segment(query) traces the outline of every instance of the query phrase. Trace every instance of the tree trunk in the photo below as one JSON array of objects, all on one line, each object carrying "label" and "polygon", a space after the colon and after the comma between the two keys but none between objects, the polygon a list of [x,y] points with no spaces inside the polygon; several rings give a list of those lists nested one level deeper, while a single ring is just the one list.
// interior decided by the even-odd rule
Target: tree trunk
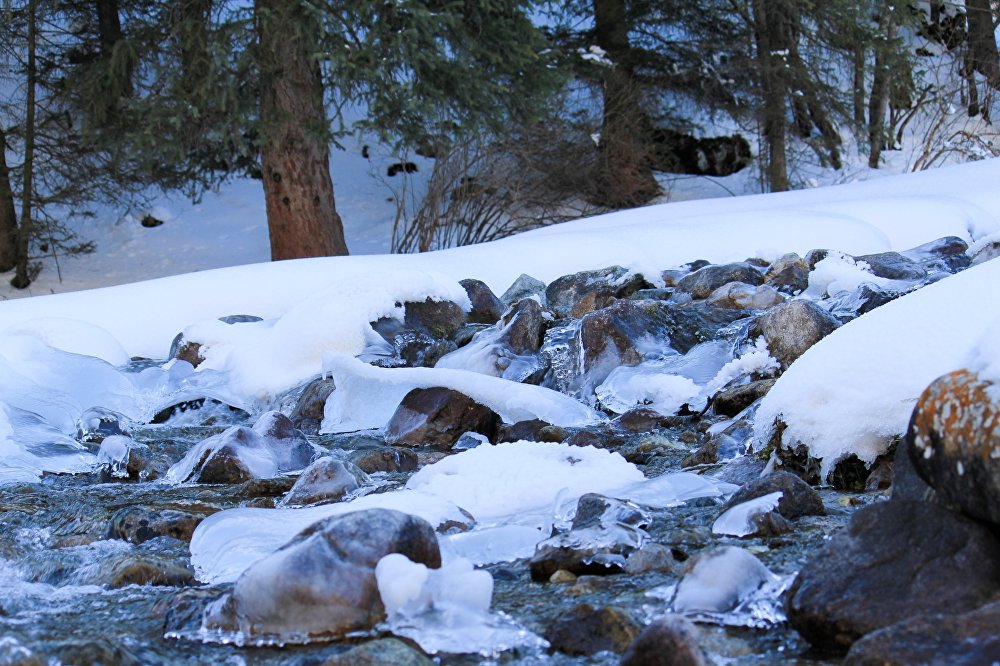
[{"label": "tree trunk", "polygon": [[10,183],[10,175],[6,160],[6,136],[2,128],[0,128],[0,272],[5,272],[15,268],[17,261],[17,225],[14,198]]},{"label": "tree trunk", "polygon": [[29,286],[31,279],[28,266],[28,255],[32,230],[32,211],[35,126],[36,66],[36,29],[35,2],[28,2],[27,10],[28,14],[26,104],[24,138],[24,160],[22,172],[22,203],[20,227],[18,231],[16,272],[10,283],[17,289],[23,289]]},{"label": "tree trunk", "polygon": [[272,260],[348,254],[341,219],[335,208],[333,186],[329,169],[328,123],[324,105],[324,90],[318,62],[313,58],[308,35],[312,21],[298,0],[256,0],[255,7],[259,45],[259,64],[261,76],[260,118],[262,126],[261,164],[270,237]]},{"label": "tree trunk", "polygon": [[854,47],[853,54],[853,95],[852,100],[853,120],[855,128],[859,135],[865,126],[866,117],[865,112],[865,61],[866,51],[864,45],[860,43]]},{"label": "tree trunk", "polygon": [[886,51],[884,44],[890,41],[893,37],[895,28],[888,2],[882,3],[879,21],[879,34],[886,38],[876,40],[874,69],[872,87],[869,99],[868,130],[870,151],[869,156],[869,167],[875,169],[879,168],[881,153],[885,144],[886,132],[885,123],[889,92],[889,80],[890,74]]},{"label": "tree trunk", "polygon": [[966,0],[966,17],[968,28],[968,47],[971,67],[984,76],[988,85],[995,89],[1000,90],[1000,57],[995,36],[995,28],[990,0]]},{"label": "tree trunk", "polygon": [[787,11],[783,0],[753,0],[754,32],[762,92],[761,124],[763,129],[766,159],[765,172],[770,191],[787,191],[790,187],[787,171],[786,152],[786,109],[787,87],[785,58],[790,51],[785,26]]},{"label": "tree trunk", "polygon": [[603,112],[597,178],[599,203],[615,208],[631,207],[646,203],[661,191],[652,173],[648,120],[641,106],[639,88],[633,76],[627,20],[624,0],[594,0],[595,40],[614,65],[605,68],[603,84]]}]

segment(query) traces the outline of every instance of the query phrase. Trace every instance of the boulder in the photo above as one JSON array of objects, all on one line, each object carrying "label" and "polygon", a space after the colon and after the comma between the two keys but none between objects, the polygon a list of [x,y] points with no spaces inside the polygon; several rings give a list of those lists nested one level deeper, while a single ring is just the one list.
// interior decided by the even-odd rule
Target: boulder
[{"label": "boulder", "polygon": [[909,666],[913,664],[924,664],[934,666],[974,666],[1000,663],[1000,634],[996,631],[1000,624],[1000,602],[993,602],[971,612],[959,614],[920,615],[868,634],[853,645],[844,662],[845,666]]},{"label": "boulder", "polygon": [[130,506],[117,511],[110,519],[106,535],[107,539],[121,539],[137,545],[158,537],[167,536],[189,543],[194,530],[205,517],[171,509],[156,510],[138,506]]},{"label": "boulder", "polygon": [[776,492],[783,492],[777,507],[778,513],[789,520],[810,515],[826,515],[823,503],[817,492],[800,478],[788,472],[778,471],[754,480],[743,486],[732,495],[722,508],[723,512],[739,504]]},{"label": "boulder", "polygon": [[508,307],[526,298],[537,298],[543,306],[545,305],[546,293],[546,284],[526,274],[522,274],[515,281],[500,297],[501,302]]},{"label": "boulder", "polygon": [[791,295],[795,295],[805,290],[808,286],[808,278],[810,267],[806,260],[793,253],[782,256],[771,264],[764,276],[764,284],[772,287],[781,292]]},{"label": "boulder", "polygon": [[855,261],[868,263],[870,273],[883,278],[901,280],[920,280],[927,277],[927,272],[919,263],[897,252],[885,252],[876,254],[862,255],[855,257]]},{"label": "boulder", "polygon": [[550,643],[551,649],[573,656],[591,655],[601,651],[623,652],[639,635],[642,625],[625,610],[614,606],[597,607],[584,603],[573,607],[559,614],[545,631],[544,638]]},{"label": "boulder", "polygon": [[497,442],[531,441],[540,442],[563,442],[569,437],[569,433],[564,429],[539,419],[533,419],[515,423],[510,425],[501,425],[498,431]]},{"label": "boulder", "polygon": [[[523,299],[513,304],[500,318],[501,333],[495,342],[502,345],[515,355],[522,355],[538,352],[541,347],[548,324],[545,310],[535,299]],[[547,315],[550,320],[552,315]]]},{"label": "boulder", "polygon": [[971,258],[968,253],[969,247],[965,241],[955,236],[940,238],[904,252],[905,256],[918,262],[928,271],[945,271],[953,273],[967,268],[971,263]]},{"label": "boulder", "polygon": [[546,304],[558,317],[562,318],[572,315],[578,318],[587,312],[607,306],[617,298],[623,298],[647,285],[642,276],[620,266],[614,266],[598,270],[587,271],[561,277],[550,283],[546,289]]},{"label": "boulder", "polygon": [[713,663],[699,643],[698,630],[692,623],[678,615],[669,615],[655,620],[645,628],[623,655],[620,666],[708,666]]},{"label": "boulder", "polygon": [[996,400],[992,383],[981,379],[974,373],[961,369],[937,379],[922,393],[913,412],[904,445],[917,472],[936,492],[945,503],[957,506],[967,515],[1000,526],[1000,400]]},{"label": "boulder", "polygon": [[393,510],[369,509],[332,517],[311,525],[276,552],[252,565],[239,577],[231,593],[226,594],[206,609],[203,620],[205,629],[241,633],[246,639],[266,639],[294,643],[319,638],[338,638],[352,632],[369,630],[386,617],[375,577],[375,565],[387,554],[400,552],[412,561],[433,568],[440,568],[441,560],[437,540],[431,525],[419,518]]},{"label": "boulder", "polygon": [[764,337],[771,355],[781,363],[782,367],[786,368],[812,346],[839,326],[839,321],[814,302],[806,300],[793,300],[777,306],[768,311],[757,320],[756,327]]},{"label": "boulder", "polygon": [[499,320],[505,307],[500,300],[484,282],[474,279],[465,279],[460,281],[460,285],[464,288],[473,307],[467,317],[468,323],[494,324]]},{"label": "boulder", "polygon": [[705,299],[715,290],[730,282],[740,282],[752,285],[759,285],[763,283],[763,277],[757,269],[747,262],[720,265],[709,265],[681,278],[677,283],[677,290],[683,293],[687,293],[696,299]]},{"label": "boulder", "polygon": [[348,493],[358,489],[359,482],[355,474],[351,472],[343,462],[330,456],[318,459],[302,472],[289,492],[283,499],[283,505],[306,505],[320,502],[339,501]]},{"label": "boulder", "polygon": [[847,528],[827,542],[801,569],[788,592],[788,618],[792,627],[817,648],[844,651],[865,634],[920,614],[970,611],[983,604],[1000,590],[1000,541],[984,526],[931,503],[908,501],[892,501],[874,504],[857,510]]},{"label": "boulder", "polygon": [[749,310],[765,310],[783,302],[784,298],[775,288],[765,285],[755,286],[740,282],[730,282],[713,291],[706,299],[706,304],[719,308]]},{"label": "boulder", "polygon": [[418,459],[416,453],[408,449],[385,446],[360,448],[348,454],[348,460],[364,472],[370,474],[378,472],[387,472],[391,473],[415,471],[418,466]]},{"label": "boulder", "polygon": [[494,440],[501,419],[495,412],[458,391],[441,387],[412,389],[403,399],[386,426],[384,435],[386,444],[408,446],[426,446],[445,451],[449,450],[465,432],[476,432]]},{"label": "boulder", "polygon": [[313,435],[317,434],[323,420],[326,401],[335,388],[335,384],[333,378],[318,378],[311,381],[304,389],[300,395],[289,417],[294,428],[299,429],[304,433]]},{"label": "boulder", "polygon": [[712,400],[712,405],[716,414],[727,416],[735,416],[755,402],[765,396],[775,383],[776,379],[764,379],[736,386],[725,388],[716,393]]}]

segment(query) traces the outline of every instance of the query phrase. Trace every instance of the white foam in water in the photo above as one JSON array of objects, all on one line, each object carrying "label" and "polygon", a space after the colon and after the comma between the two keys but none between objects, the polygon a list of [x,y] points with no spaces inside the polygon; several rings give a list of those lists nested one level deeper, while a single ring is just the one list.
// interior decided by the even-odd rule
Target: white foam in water
[{"label": "white foam in water", "polygon": [[458,391],[495,411],[508,423],[538,418],[563,427],[580,427],[598,422],[602,418],[593,410],[565,395],[540,386],[513,383],[499,378],[464,370],[436,368],[379,368],[341,354],[328,354],[324,361],[324,372],[333,377],[336,387],[327,400],[321,432],[326,433],[346,432],[383,427],[387,423],[405,395],[414,388],[447,387]]},{"label": "white foam in water", "polygon": [[733,506],[717,518],[712,527],[713,534],[725,535],[741,537],[755,532],[754,520],[757,516],[771,512],[777,507],[783,494],[780,490]]}]

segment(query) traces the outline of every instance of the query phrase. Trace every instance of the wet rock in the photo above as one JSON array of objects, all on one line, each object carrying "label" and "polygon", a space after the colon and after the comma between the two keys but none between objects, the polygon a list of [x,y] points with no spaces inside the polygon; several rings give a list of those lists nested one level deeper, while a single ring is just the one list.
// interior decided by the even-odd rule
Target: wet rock
[{"label": "wet rock", "polygon": [[410,367],[432,367],[443,356],[457,349],[457,345],[448,338],[459,330],[466,322],[466,313],[456,304],[449,301],[435,301],[428,299],[422,302],[403,302],[404,314],[403,320],[385,317],[371,323],[372,328],[392,347],[392,353],[378,359],[378,364],[387,367],[405,366]]},{"label": "wet rock", "polygon": [[653,542],[646,542],[640,549],[633,552],[626,559],[624,571],[629,574],[639,574],[651,572],[659,572],[677,575],[682,565],[676,558],[672,549],[661,544]]},{"label": "wet rock", "polygon": [[[546,290],[546,301],[549,308],[559,317],[566,317],[575,311],[574,316],[578,316],[607,305],[617,298],[622,298],[647,285],[643,277],[620,266],[615,266],[598,270],[587,271],[561,277],[549,284]],[[586,299],[587,306],[581,306]]]},{"label": "wet rock", "polygon": [[422,302],[404,302],[404,324],[406,328],[426,333],[435,338],[447,338],[466,322],[467,315],[460,306],[450,301],[435,301],[429,298]]},{"label": "wet rock", "polygon": [[393,638],[384,638],[366,642],[351,648],[346,651],[327,657],[321,661],[309,662],[308,666],[433,666],[434,662],[422,653],[400,640]]},{"label": "wet rock", "polygon": [[815,268],[816,264],[829,256],[829,249],[814,249],[807,252],[805,260],[811,272]]},{"label": "wet rock", "polygon": [[915,468],[909,452],[909,446],[904,442],[897,446],[893,457],[891,490],[890,497],[894,500],[909,500],[933,502],[938,501],[935,491],[920,477]]},{"label": "wet rock", "polygon": [[765,285],[754,286],[740,282],[730,282],[713,291],[706,299],[707,304],[717,308],[751,310],[763,310],[774,306],[784,301],[783,297],[772,287]]},{"label": "wet rock", "polygon": [[329,457],[324,457],[314,462],[304,470],[283,500],[284,505],[303,505],[314,504],[318,502],[339,501],[347,494],[357,489],[359,485],[356,475],[349,470],[342,461]]},{"label": "wet rock", "polygon": [[405,396],[385,427],[385,440],[388,445],[427,446],[440,450],[449,450],[464,432],[477,432],[493,440],[501,420],[496,413],[465,395],[451,389],[438,387],[426,389],[413,389]]},{"label": "wet rock", "polygon": [[775,383],[776,379],[763,379],[744,384],[723,389],[716,393],[712,400],[712,405],[716,414],[727,416],[735,416],[755,402],[765,396]]},{"label": "wet rock", "polygon": [[702,444],[681,460],[680,467],[683,469],[705,465],[711,465],[719,462],[719,439],[712,438]]},{"label": "wet rock", "polygon": [[868,263],[870,272],[879,277],[900,280],[919,280],[927,277],[927,272],[915,261],[897,252],[885,252],[876,254],[862,255],[855,257],[855,261]]},{"label": "wet rock", "polygon": [[347,459],[364,472],[370,474],[378,472],[391,472],[389,473],[415,471],[418,466],[417,454],[410,450],[387,446],[369,447],[350,452]]},{"label": "wet rock", "polygon": [[263,413],[254,424],[253,430],[263,438],[275,459],[280,472],[300,470],[309,465],[315,455],[315,451],[301,432],[296,429],[290,418],[277,411],[271,411]]},{"label": "wet rock", "polygon": [[501,425],[498,431],[497,442],[533,441],[538,442],[563,442],[570,436],[567,430],[539,419],[532,419],[508,425]]},{"label": "wet rock", "polygon": [[844,662],[845,666],[909,666],[913,664],[923,664],[941,666],[974,666],[1000,663],[1000,635],[996,632],[1000,622],[1000,602],[994,602],[969,613],[950,615],[921,615],[868,634],[853,645]]},{"label": "wet rock", "polygon": [[141,663],[137,657],[124,647],[103,639],[95,641],[75,643],[65,643],[58,646],[54,651],[58,663],[76,666],[140,666]]},{"label": "wet rock", "polygon": [[512,354],[521,355],[537,352],[541,347],[548,323],[545,316],[545,310],[538,302],[532,299],[523,299],[514,304],[509,310],[502,315],[501,323],[502,331],[496,342],[511,350]]},{"label": "wet rock", "polygon": [[886,458],[880,458],[872,467],[871,472],[865,482],[865,490],[874,492],[888,490],[892,484],[893,470],[893,464],[891,460]]},{"label": "wet rock", "polygon": [[572,656],[591,655],[601,651],[623,652],[639,635],[642,625],[625,610],[614,606],[596,608],[589,604],[584,603],[573,607],[557,616],[547,629],[543,637],[550,643],[552,649]]},{"label": "wet rock", "polygon": [[569,445],[582,447],[589,446],[614,451],[620,450],[626,444],[626,438],[612,426],[606,423],[602,423],[595,426],[591,426],[572,432],[564,441]]},{"label": "wet rock", "polygon": [[762,315],[756,324],[767,343],[770,354],[785,368],[821,339],[837,328],[840,324],[834,317],[812,301],[804,300],[793,300],[777,306]]},{"label": "wet rock", "polygon": [[159,510],[136,506],[131,506],[118,510],[109,521],[106,538],[111,539],[121,539],[136,544],[140,544],[155,538],[167,536],[189,543],[194,530],[205,517],[171,509]]},{"label": "wet rock", "polygon": [[743,456],[735,459],[717,470],[710,473],[713,478],[723,482],[741,486],[751,482],[755,479],[760,477],[766,467],[766,463],[752,456]]},{"label": "wet rock", "polygon": [[764,276],[764,284],[772,287],[786,294],[795,295],[808,288],[808,276],[810,267],[806,260],[793,253],[782,256],[771,264]]},{"label": "wet rock", "polygon": [[865,314],[894,300],[902,295],[902,292],[884,290],[873,284],[866,283],[858,287],[851,297],[855,302],[859,303],[855,311],[859,315]]},{"label": "wet rock", "polygon": [[749,482],[734,493],[724,505],[722,512],[737,505],[776,492],[782,492],[782,496],[778,504],[777,511],[786,518],[791,519],[812,515],[825,515],[826,513],[822,500],[817,492],[800,478],[788,472],[778,471]]},{"label": "wet rock", "polygon": [[694,299],[704,299],[708,297],[717,289],[730,282],[740,282],[755,286],[763,283],[763,277],[759,271],[747,262],[720,265],[710,265],[700,269],[680,279],[677,284],[677,291],[690,294]]},{"label": "wet rock", "polygon": [[484,282],[474,279],[464,279],[459,282],[465,290],[473,307],[467,317],[469,323],[495,324],[500,318],[504,309],[504,305],[500,300]]},{"label": "wet rock", "polygon": [[[239,484],[254,478],[254,473],[240,457],[239,448],[229,444],[223,444],[212,451],[206,452],[204,457],[199,463],[195,471],[185,481],[208,484]],[[247,429],[243,429],[231,435],[236,441],[245,442],[247,438],[245,433]]]},{"label": "wet rock", "polygon": [[370,509],[332,517],[318,522],[304,530],[278,551],[248,568],[237,581],[232,591],[207,609],[204,620],[206,629],[241,632],[249,638],[268,638],[298,642],[310,637],[339,637],[351,632],[369,630],[386,616],[375,578],[374,567],[383,556],[398,552],[414,562],[436,569],[442,564],[434,529],[424,520],[398,511]]},{"label": "wet rock", "polygon": [[972,260],[968,253],[969,247],[965,241],[955,235],[934,240],[902,253],[909,258],[919,262],[927,271],[942,270],[953,273],[968,268]]},{"label": "wet rock", "polygon": [[698,630],[692,623],[678,615],[669,615],[656,620],[646,627],[624,654],[619,666],[709,666],[713,663],[699,644]]},{"label": "wet rock", "polygon": [[515,281],[500,297],[501,302],[508,307],[526,298],[537,298],[543,306],[545,305],[546,295],[546,287],[545,283],[525,274],[521,274]]},{"label": "wet rock", "polygon": [[293,427],[300,430],[304,433],[313,435],[317,434],[323,420],[325,404],[328,398],[335,388],[335,384],[333,378],[317,378],[310,382],[304,389],[290,415]]},{"label": "wet rock", "polygon": [[921,395],[914,410],[905,440],[905,445],[916,471],[936,492],[944,502],[957,506],[969,516],[1000,526],[1000,401],[993,399],[992,384],[964,369],[946,375],[934,381]]},{"label": "wet rock", "polygon": [[192,570],[187,566],[179,564],[167,558],[146,554],[136,554],[115,560],[104,573],[103,581],[109,588],[114,589],[125,587],[129,585],[181,587],[195,584],[195,578]]},{"label": "wet rock", "polygon": [[539,582],[548,581],[557,570],[565,570],[577,575],[588,574],[605,575],[619,573],[624,570],[627,557],[640,548],[647,535],[641,528],[650,524],[649,516],[634,504],[589,493],[580,498],[571,529],[539,543],[529,563],[532,579]]},{"label": "wet rock", "polygon": [[971,259],[971,265],[978,265],[987,261],[1000,257],[1000,240],[995,240],[984,244],[974,249]]},{"label": "wet rock", "polygon": [[662,428],[678,428],[688,426],[692,423],[692,416],[666,416],[646,407],[636,407],[616,417],[613,422],[618,426],[629,432],[636,433],[643,433]]},{"label": "wet rock", "polygon": [[107,436],[129,436],[129,429],[124,425],[127,420],[124,416],[113,411],[98,407],[87,409],[77,421],[77,440],[83,443],[91,443],[100,444]]},{"label": "wet rock", "polygon": [[845,650],[863,635],[920,614],[970,611],[983,604],[1000,590],[1000,543],[986,527],[931,503],[891,500],[858,509],[846,530],[835,536],[803,566],[789,590],[788,615],[790,624],[812,644],[820,649]]}]

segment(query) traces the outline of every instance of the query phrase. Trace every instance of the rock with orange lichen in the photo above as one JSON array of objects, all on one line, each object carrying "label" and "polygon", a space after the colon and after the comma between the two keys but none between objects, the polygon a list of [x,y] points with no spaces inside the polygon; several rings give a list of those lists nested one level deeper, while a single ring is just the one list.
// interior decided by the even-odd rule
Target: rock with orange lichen
[{"label": "rock with orange lichen", "polygon": [[1000,525],[1000,390],[991,383],[966,370],[958,370],[935,380],[922,394],[913,413],[904,444],[918,473],[934,489],[945,503],[956,506],[969,516]]}]

